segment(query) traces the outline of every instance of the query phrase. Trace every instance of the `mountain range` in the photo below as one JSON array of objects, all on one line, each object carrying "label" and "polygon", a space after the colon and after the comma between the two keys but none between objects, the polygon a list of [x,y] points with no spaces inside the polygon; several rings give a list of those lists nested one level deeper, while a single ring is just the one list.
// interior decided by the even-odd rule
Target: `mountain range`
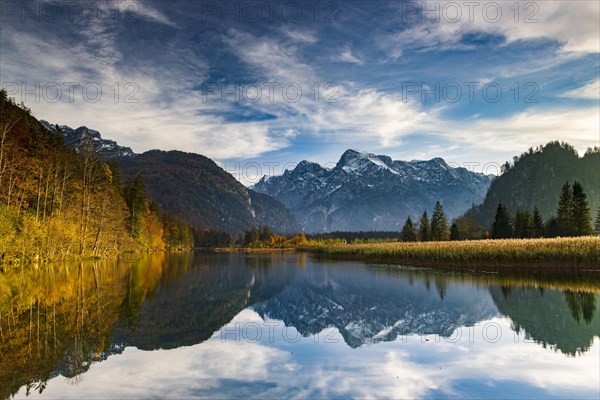
[{"label": "mountain range", "polygon": [[[463,168],[450,166],[442,159],[403,161],[393,160],[388,156],[348,149],[331,169],[305,160],[278,176],[265,176],[251,188],[247,188],[209,158],[193,153],[154,150],[138,154],[112,140],[103,139],[98,131],[83,126],[75,129],[62,124],[59,129],[66,144],[77,152],[87,150],[95,152],[103,159],[118,160],[124,179],[131,179],[138,175],[143,178],[149,197],[157,202],[162,209],[179,215],[193,226],[237,233],[259,225],[269,225],[278,233],[290,233],[302,230],[308,233],[343,231],[399,231],[408,216],[416,222],[425,209],[430,214],[436,201],[440,201],[449,220],[467,213],[483,227],[490,227],[498,202],[504,202],[511,213],[537,205],[545,220],[554,214],[561,186],[567,181],[580,181],[585,189],[592,213],[600,206],[600,150],[592,149],[581,158],[569,144],[552,142],[514,158],[512,165],[507,163],[501,176],[486,175]],[[40,124],[54,133],[57,126],[42,120]]]},{"label": "mountain range", "polygon": [[325,168],[316,163],[305,161],[300,162],[293,170],[287,170],[280,176],[263,177],[253,188],[278,200],[290,209],[305,231],[310,233],[338,231],[383,231],[400,230],[408,216],[415,220],[427,209],[430,214],[436,201],[440,201],[449,219],[460,215],[472,206],[482,202],[494,176],[473,172],[461,167],[456,168],[449,166],[441,157],[425,161],[396,161],[387,156],[354,150],[347,150],[333,168]]}]

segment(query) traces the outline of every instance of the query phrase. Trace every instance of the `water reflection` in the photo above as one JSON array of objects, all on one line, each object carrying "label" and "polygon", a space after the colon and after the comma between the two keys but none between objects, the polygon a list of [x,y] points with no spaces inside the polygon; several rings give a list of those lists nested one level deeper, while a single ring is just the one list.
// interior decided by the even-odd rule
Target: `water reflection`
[{"label": "water reflection", "polygon": [[97,393],[105,397],[304,397],[463,397],[478,390],[481,395],[506,391],[496,382],[510,383],[512,393],[520,397],[544,397],[559,395],[598,398],[599,349],[600,317],[598,309],[600,286],[595,281],[573,282],[561,280],[542,282],[529,279],[370,266],[359,263],[330,263],[312,260],[304,254],[242,255],[156,254],[134,262],[102,262],[46,267],[0,275],[0,397],[21,396],[75,397]]},{"label": "water reflection", "polygon": [[574,356],[589,350],[593,342],[593,338],[600,336],[600,316],[596,309],[600,296],[597,294],[567,290],[563,292],[552,290],[542,290],[531,288],[520,288],[512,289],[509,294],[504,293],[496,287],[490,287],[490,294],[500,313],[509,316],[512,321],[514,330],[519,331],[524,330],[527,336],[543,346],[558,350],[565,354]]},{"label": "water reflection", "polygon": [[[390,274],[383,271],[376,273],[365,273],[364,264],[345,263],[344,269],[335,264],[311,269],[300,275],[278,295],[253,307],[261,316],[284,321],[286,325],[295,327],[303,336],[316,334],[329,327],[336,327],[348,345],[355,348],[367,343],[395,340],[398,336],[416,333],[450,336],[455,329],[461,326],[470,326],[479,321],[493,317],[497,312],[486,288],[453,283],[444,275],[427,272],[420,275],[420,280],[397,279],[398,275],[390,280]],[[435,289],[431,287],[430,281],[434,282]]]}]

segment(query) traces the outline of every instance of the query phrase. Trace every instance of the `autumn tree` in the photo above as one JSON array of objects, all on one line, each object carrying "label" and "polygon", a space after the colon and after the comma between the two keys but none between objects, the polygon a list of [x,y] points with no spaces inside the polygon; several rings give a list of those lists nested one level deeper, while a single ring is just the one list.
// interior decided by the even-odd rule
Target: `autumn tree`
[{"label": "autumn tree", "polygon": [[131,235],[136,238],[140,235],[143,219],[146,213],[146,193],[144,183],[142,177],[138,175],[133,180],[128,182],[124,189],[124,194],[127,205],[129,209],[130,219],[129,230]]}]

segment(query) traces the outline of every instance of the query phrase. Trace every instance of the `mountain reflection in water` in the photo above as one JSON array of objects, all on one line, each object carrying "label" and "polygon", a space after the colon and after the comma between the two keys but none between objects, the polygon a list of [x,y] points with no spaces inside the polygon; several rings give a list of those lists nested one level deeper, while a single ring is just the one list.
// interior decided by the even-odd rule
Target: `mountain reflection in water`
[{"label": "mountain reflection in water", "polygon": [[[304,253],[246,255],[154,254],[135,262],[109,261],[64,265],[52,265],[0,275],[0,397],[23,396],[76,397],[87,384],[105,389],[93,367],[136,376],[146,374],[146,387],[168,380],[164,370],[144,370],[157,355],[175,373],[177,363],[194,355],[201,357],[185,370],[194,373],[201,387],[185,392],[169,392],[175,397],[275,397],[279,396],[322,397],[383,397],[406,396],[461,397],[471,392],[491,393],[490,378],[510,382],[515,395],[529,397],[570,395],[598,397],[599,383],[593,380],[579,390],[568,390],[569,381],[550,391],[548,378],[531,377],[517,384],[508,370],[490,370],[484,378],[473,379],[445,372],[437,378],[431,367],[453,364],[465,353],[475,366],[479,354],[506,346],[506,362],[524,362],[513,358],[531,351],[559,372],[566,363],[576,363],[591,376],[597,375],[600,328],[599,301],[600,285],[596,282],[535,281],[528,279],[378,266],[349,262],[328,262],[312,259]],[[378,368],[403,377],[402,388],[380,382],[385,375],[370,375],[369,369]],[[149,387],[147,392],[129,391],[114,384],[109,394],[130,397],[163,396]],[[345,387],[346,378],[357,373],[377,392],[369,392],[352,385]],[[313,369],[301,379],[297,370],[307,371]],[[483,365],[494,366],[494,360],[486,360]],[[125,365],[111,365],[129,359]]]}]

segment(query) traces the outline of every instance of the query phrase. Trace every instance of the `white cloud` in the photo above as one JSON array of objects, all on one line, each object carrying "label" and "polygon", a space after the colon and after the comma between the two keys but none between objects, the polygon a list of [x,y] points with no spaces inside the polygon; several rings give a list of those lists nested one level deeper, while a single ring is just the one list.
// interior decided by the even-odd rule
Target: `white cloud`
[{"label": "white cloud", "polygon": [[315,114],[311,115],[309,119],[314,129],[318,132],[326,132],[333,129],[342,133],[346,139],[372,137],[377,139],[383,147],[398,144],[397,140],[404,136],[415,132],[430,117],[413,102],[404,102],[399,94],[386,94],[374,89],[364,89],[354,93],[345,92],[345,88],[341,88],[339,102],[322,104]]},{"label": "white cloud", "polygon": [[298,49],[296,45],[287,44],[271,38],[261,37],[257,37],[239,30],[231,29],[226,40],[231,47],[240,59],[257,69],[257,73],[264,79],[270,82],[279,82],[283,84],[293,82],[303,85],[307,83],[310,85],[318,80],[312,67],[301,59],[297,54]]},{"label": "white cloud", "polygon": [[[219,160],[254,157],[289,146],[300,135],[314,135],[324,143],[347,144],[351,148],[364,143],[396,153],[407,136],[426,134],[451,142],[452,146],[430,146],[424,156],[443,156],[461,154],[472,159],[497,159],[499,151],[517,153],[528,147],[554,140],[567,140],[581,150],[598,143],[598,108],[537,108],[501,118],[478,117],[465,121],[446,120],[442,113],[448,105],[425,109],[419,102],[403,101],[400,94],[388,93],[371,86],[342,81],[335,82],[337,103],[323,103],[326,83],[319,74],[318,63],[301,55],[320,39],[315,32],[285,26],[278,37],[256,36],[238,29],[230,29],[224,38],[232,50],[249,68],[248,78],[265,82],[299,83],[304,91],[301,102],[295,103],[285,102],[280,95],[274,103],[262,101],[252,106],[257,110],[278,117],[267,121],[233,123],[213,112],[232,109],[230,103],[204,102],[194,89],[208,78],[211,66],[209,61],[198,57],[192,43],[182,44],[176,41],[160,61],[124,67],[126,55],[119,51],[117,32],[122,29],[112,21],[94,21],[81,32],[83,41],[72,43],[61,42],[51,32],[43,36],[33,31],[19,31],[3,25],[1,74],[15,82],[99,82],[104,90],[102,100],[97,103],[84,102],[79,95],[74,103],[27,102],[37,117],[72,126],[86,125],[138,152],[154,148],[183,150],[197,152]],[[473,24],[468,22],[465,9],[461,23],[420,23],[409,29],[386,37],[386,48],[397,56],[408,48],[431,49],[458,48],[465,33],[480,31],[505,35],[508,43],[528,39],[547,38],[559,40],[564,51],[517,65],[501,64],[479,73],[491,82],[495,76],[509,76],[542,70],[581,53],[598,51],[598,2],[540,2],[537,24],[515,24],[507,3],[502,3],[504,16],[499,23],[489,23],[481,18],[481,5]],[[137,105],[112,101],[113,91],[109,88],[116,82],[138,84]],[[173,26],[173,22],[165,15],[144,2],[136,2],[138,17]],[[353,48],[336,46],[336,60],[361,66],[365,63]],[[598,79],[564,96],[597,99],[599,89]],[[321,98],[315,102],[311,88],[316,81],[320,86]],[[521,20],[525,14],[525,3],[521,2]],[[128,93],[121,85],[120,100]]]},{"label": "white cloud", "polygon": [[[36,81],[40,84],[39,100],[20,91],[16,95],[18,101],[24,100],[37,118],[74,127],[85,125],[101,132],[103,137],[115,140],[121,145],[132,147],[137,153],[152,149],[192,151],[217,159],[252,157],[287,146],[292,135],[273,133],[267,123],[255,122],[229,124],[221,117],[201,113],[213,107],[192,89],[206,79],[209,65],[184,46],[173,50],[174,57],[163,62],[126,70],[114,66],[121,56],[114,50],[116,37],[111,33],[103,34],[109,28],[97,22],[92,30],[97,36],[87,32],[85,44],[69,47],[50,36],[43,40],[33,34],[14,31],[3,31],[2,52],[10,56],[2,58],[3,84],[26,82],[31,89]],[[69,101],[68,86],[62,86],[62,95],[57,103],[48,101],[54,94],[44,95],[43,88],[52,82],[62,85],[66,82],[77,82],[72,102]],[[82,86],[89,83],[101,85],[102,94],[98,102],[88,101],[82,97]],[[11,81],[4,81],[5,74],[11,77]],[[95,96],[95,89],[91,88],[91,97]],[[138,102],[128,104],[125,99]],[[10,60],[19,60],[18,65]]]},{"label": "white cloud", "polygon": [[526,111],[502,118],[479,118],[467,121],[452,122],[452,124],[439,121],[438,131],[448,139],[459,141],[470,147],[484,149],[488,151],[520,149],[524,152],[528,147],[546,143],[552,140],[559,140],[568,142],[580,150],[584,150],[589,146],[597,145],[599,140],[600,126],[600,111],[596,106],[587,108],[567,109],[547,109]]},{"label": "white cloud", "polygon": [[360,65],[364,65],[364,61],[360,58],[354,55],[352,52],[351,48],[347,45],[341,52],[334,60],[344,62]]},{"label": "white cloud", "polygon": [[564,94],[565,97],[579,98],[588,99],[593,99],[597,100],[600,99],[600,77],[594,81],[590,82],[585,85],[575,89],[569,91]]},{"label": "white cloud", "polygon": [[288,27],[285,27],[282,31],[285,35],[293,41],[300,43],[309,44],[313,44],[317,42],[318,38],[315,33],[305,30],[301,30]]},{"label": "white cloud", "polygon": [[[533,2],[522,0],[511,2],[484,1],[470,4],[453,2],[448,5],[438,1],[427,0],[416,3],[424,10],[438,10],[433,12],[413,11],[417,9],[407,9],[405,5],[398,5],[398,11],[403,22],[414,21],[412,27],[385,37],[382,42],[393,57],[400,57],[405,49],[433,49],[437,50],[466,48],[461,41],[465,34],[480,32],[504,35],[508,44],[521,40],[550,39],[559,42],[563,51],[582,53],[600,53],[600,25],[598,21],[600,14],[600,3],[595,1],[555,1]],[[433,17],[438,16],[438,23]]]},{"label": "white cloud", "polygon": [[[165,14],[160,12],[143,1],[135,0],[135,7],[133,9],[137,14],[145,18],[167,25],[175,27],[177,25],[168,18]],[[130,5],[127,2],[126,6]]]}]

